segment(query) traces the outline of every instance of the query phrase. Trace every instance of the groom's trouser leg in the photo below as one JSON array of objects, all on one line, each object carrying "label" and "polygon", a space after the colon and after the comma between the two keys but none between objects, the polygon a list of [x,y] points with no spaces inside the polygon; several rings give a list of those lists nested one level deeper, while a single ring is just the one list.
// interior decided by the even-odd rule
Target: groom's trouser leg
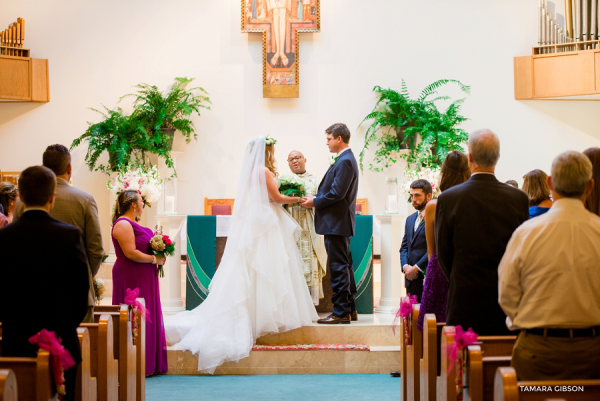
[{"label": "groom's trouser leg", "polygon": [[325,235],[325,245],[328,256],[330,275],[330,280],[333,292],[332,300],[333,306],[333,315],[337,317],[346,317],[352,312],[354,304],[352,290],[352,284],[354,281],[354,277],[350,252],[350,238],[341,236]]},{"label": "groom's trouser leg", "polygon": [[[348,245],[349,253],[349,257],[350,261],[349,265],[350,281],[350,291],[352,296],[351,299],[351,310],[352,312],[356,311],[355,302],[355,298],[357,291],[355,278],[353,266],[353,262],[352,255],[350,251],[349,245]],[[348,244],[351,244],[350,243],[350,238],[348,238]]]}]

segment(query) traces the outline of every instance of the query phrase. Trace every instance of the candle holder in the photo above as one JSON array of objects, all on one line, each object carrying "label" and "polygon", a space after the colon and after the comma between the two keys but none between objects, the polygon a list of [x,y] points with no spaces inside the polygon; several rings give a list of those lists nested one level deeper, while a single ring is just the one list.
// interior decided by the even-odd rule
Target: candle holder
[{"label": "candle holder", "polygon": [[164,181],[164,214],[177,214],[177,185],[176,178],[166,178]]},{"label": "candle holder", "polygon": [[400,197],[399,182],[398,177],[386,177],[385,186],[385,198],[386,203],[385,208],[385,214],[399,214],[399,201]]}]

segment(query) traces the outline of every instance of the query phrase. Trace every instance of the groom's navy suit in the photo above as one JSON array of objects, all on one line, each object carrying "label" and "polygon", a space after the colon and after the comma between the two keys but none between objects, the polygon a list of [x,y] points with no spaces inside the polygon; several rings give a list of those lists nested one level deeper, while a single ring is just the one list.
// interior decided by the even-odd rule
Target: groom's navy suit
[{"label": "groom's navy suit", "polygon": [[[412,266],[417,265],[425,273],[428,263],[428,258],[424,219],[421,221],[417,229],[413,230],[419,213],[415,212],[406,219],[404,235],[400,251],[401,265],[403,271],[406,264]],[[408,294],[417,295],[418,301],[421,301],[423,289],[424,274],[419,271],[418,277],[414,280],[405,279],[405,286]]]},{"label": "groom's navy suit", "polygon": [[354,298],[356,287],[350,250],[350,239],[354,234],[355,227],[356,201],[358,186],[358,166],[352,151],[348,149],[339,155],[336,162],[326,173],[319,187],[317,194],[314,199],[315,215],[315,229],[318,234],[324,235],[325,245],[328,256],[331,284],[333,292],[333,315],[339,318],[345,317],[355,311]]}]

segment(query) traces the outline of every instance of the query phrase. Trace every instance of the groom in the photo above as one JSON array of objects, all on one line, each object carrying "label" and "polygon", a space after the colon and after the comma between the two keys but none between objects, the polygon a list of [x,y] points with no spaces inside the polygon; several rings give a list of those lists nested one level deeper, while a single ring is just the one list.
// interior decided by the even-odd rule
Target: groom
[{"label": "groom", "polygon": [[327,171],[320,185],[316,196],[304,196],[302,204],[303,208],[315,208],[315,229],[318,234],[324,235],[325,246],[328,256],[328,263],[330,271],[330,279],[333,292],[333,313],[326,318],[317,320],[321,324],[350,324],[351,320],[358,321],[354,300],[356,292],[356,287],[350,250],[350,237],[354,235],[356,202],[358,183],[358,166],[352,151],[349,147],[351,133],[345,124],[334,124],[325,131],[327,136],[327,145],[331,153],[337,153],[334,163]]}]

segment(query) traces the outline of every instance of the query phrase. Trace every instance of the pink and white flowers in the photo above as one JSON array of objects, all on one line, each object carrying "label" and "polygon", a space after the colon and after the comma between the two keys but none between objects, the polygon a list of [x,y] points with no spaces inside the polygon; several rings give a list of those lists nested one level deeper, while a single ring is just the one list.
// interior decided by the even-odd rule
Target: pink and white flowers
[{"label": "pink and white flowers", "polygon": [[135,190],[139,192],[145,204],[150,207],[154,202],[158,201],[162,191],[162,181],[156,166],[152,166],[151,168],[140,168],[133,170],[129,170],[119,173],[112,184],[109,181],[108,187],[111,191],[115,192],[117,195],[126,190]]},{"label": "pink and white flowers", "polygon": [[433,169],[428,167],[420,170],[405,170],[404,174],[405,180],[401,187],[402,192],[410,199],[410,186],[412,182],[418,179],[424,179],[430,182],[432,186],[433,192],[432,198],[437,198],[440,193],[439,189],[440,171],[439,169]]}]

